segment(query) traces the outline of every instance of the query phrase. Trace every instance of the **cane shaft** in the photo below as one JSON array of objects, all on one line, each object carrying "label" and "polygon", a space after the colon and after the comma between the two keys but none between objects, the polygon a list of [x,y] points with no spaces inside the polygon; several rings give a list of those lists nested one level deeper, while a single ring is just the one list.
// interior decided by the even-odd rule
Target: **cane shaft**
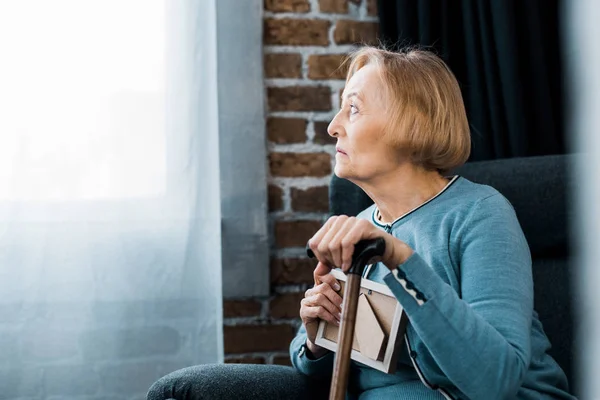
[{"label": "cane shaft", "polygon": [[338,338],[338,348],[336,353],[329,400],[344,400],[348,383],[349,371],[351,360],[350,356],[353,342],[356,319],[358,300],[360,290],[361,276],[354,274],[348,274],[348,277],[344,294],[344,304]]},{"label": "cane shaft", "polygon": [[[344,400],[348,383],[349,371],[351,360],[351,355],[356,319],[358,301],[361,279],[365,266],[375,258],[383,256],[385,252],[385,240],[380,237],[375,239],[362,240],[355,244],[354,252],[352,256],[352,263],[350,268],[347,273],[347,279],[344,296],[344,305],[338,337],[338,347],[335,357],[334,369],[332,379],[329,400]],[[306,251],[309,257],[313,258],[315,255],[311,248],[307,245]]]}]

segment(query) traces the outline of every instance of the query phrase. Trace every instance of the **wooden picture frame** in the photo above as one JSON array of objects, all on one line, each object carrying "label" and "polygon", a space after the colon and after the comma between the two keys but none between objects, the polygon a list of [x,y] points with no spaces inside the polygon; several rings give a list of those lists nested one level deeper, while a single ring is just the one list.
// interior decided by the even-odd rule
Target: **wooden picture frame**
[{"label": "wooden picture frame", "polygon": [[[365,279],[361,279],[360,298],[366,296],[359,303],[357,315],[351,359],[389,374],[395,373],[398,354],[406,328],[407,320],[402,307],[391,291],[386,285]],[[320,346],[336,353],[339,328],[321,319],[318,328],[315,343]],[[338,293],[343,297],[347,277],[341,270],[332,270],[331,274],[337,279],[341,287]],[[368,346],[363,346],[370,355],[368,356],[361,351],[359,337],[364,344],[368,339]],[[378,341],[382,337],[381,348]]]}]

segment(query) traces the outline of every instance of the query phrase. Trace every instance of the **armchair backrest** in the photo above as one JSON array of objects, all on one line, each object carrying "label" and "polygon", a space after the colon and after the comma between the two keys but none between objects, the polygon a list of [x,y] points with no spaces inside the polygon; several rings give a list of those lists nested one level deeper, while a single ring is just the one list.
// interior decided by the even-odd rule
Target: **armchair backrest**
[{"label": "armchair backrest", "polygon": [[[572,384],[573,301],[571,283],[573,270],[570,258],[569,222],[571,221],[572,208],[567,205],[569,199],[568,194],[573,193],[575,183],[569,172],[574,162],[574,155],[558,155],[507,159],[469,163],[454,172],[474,182],[490,185],[502,193],[511,203],[515,209],[521,225],[530,247],[533,259],[533,266],[535,309],[553,346],[550,353],[561,366]],[[330,185],[330,215],[355,215],[372,204],[372,200],[358,187],[349,181],[333,176]]]}]

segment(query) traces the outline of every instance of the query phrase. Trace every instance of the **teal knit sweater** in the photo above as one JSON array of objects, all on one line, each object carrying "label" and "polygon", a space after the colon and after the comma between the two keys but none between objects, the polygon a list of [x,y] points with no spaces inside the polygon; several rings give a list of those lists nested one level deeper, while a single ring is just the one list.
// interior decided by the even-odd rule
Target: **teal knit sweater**
[{"label": "teal knit sweater", "polygon": [[[439,195],[390,224],[382,225],[376,218],[377,211],[374,204],[359,215],[408,244],[415,253],[392,272],[382,264],[374,265],[368,272],[368,279],[387,284],[403,307],[409,321],[396,374],[390,375],[352,361],[349,391],[361,395],[361,399],[376,398],[427,399],[571,399],[565,375],[556,362],[547,354],[550,344],[533,309],[533,288],[530,252],[513,208],[504,196],[491,187],[473,183],[462,177],[455,177]],[[333,367],[332,352],[316,360],[310,357],[305,347],[306,333],[302,327],[290,345],[292,365],[303,374],[323,376],[331,374]]]}]

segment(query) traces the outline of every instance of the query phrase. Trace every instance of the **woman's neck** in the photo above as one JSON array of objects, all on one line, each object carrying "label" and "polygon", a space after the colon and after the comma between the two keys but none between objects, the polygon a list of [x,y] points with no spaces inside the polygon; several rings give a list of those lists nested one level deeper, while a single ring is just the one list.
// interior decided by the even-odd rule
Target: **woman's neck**
[{"label": "woman's neck", "polygon": [[356,182],[374,202],[378,208],[381,218],[381,223],[390,223],[415,208],[434,197],[448,184],[448,180],[442,176],[436,171],[427,171],[410,164],[405,164],[387,174],[375,178],[368,181]]}]

